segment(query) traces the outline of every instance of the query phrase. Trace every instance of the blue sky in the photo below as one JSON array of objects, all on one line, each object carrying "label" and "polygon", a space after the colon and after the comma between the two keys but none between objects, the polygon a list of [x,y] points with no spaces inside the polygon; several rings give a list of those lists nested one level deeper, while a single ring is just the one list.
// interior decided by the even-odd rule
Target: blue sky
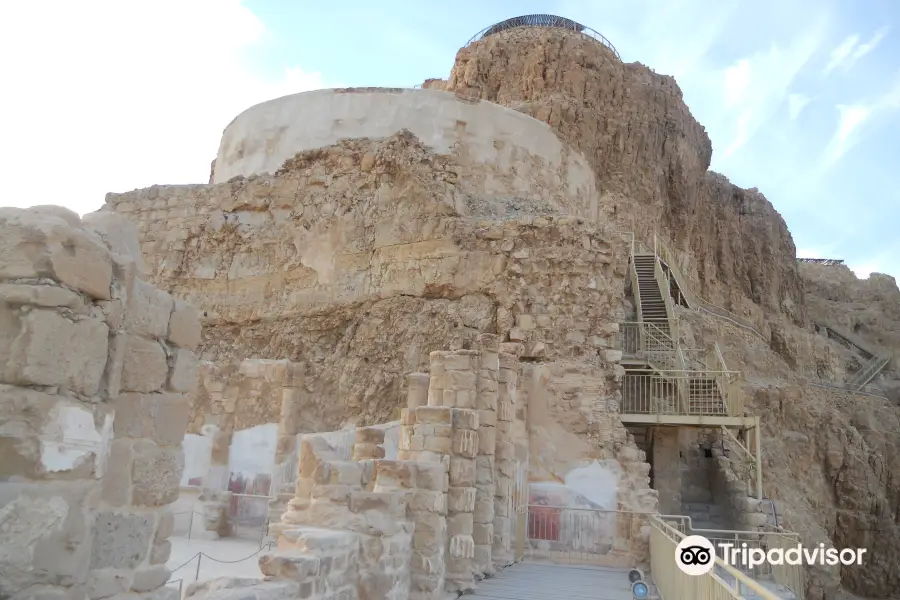
[{"label": "blue sky", "polygon": [[[900,189],[892,176],[900,167],[900,7],[895,0],[828,1],[646,0],[574,0],[549,2],[459,1],[452,3],[271,0],[166,0],[139,2],[49,0],[44,3],[5,3],[0,9],[0,67],[12,74],[18,94],[0,99],[0,119],[9,141],[0,151],[0,162],[15,181],[0,204],[22,206],[41,203],[65,204],[82,213],[98,208],[106,191],[121,191],[158,183],[205,182],[222,128],[240,111],[257,102],[289,93],[330,86],[412,86],[429,77],[447,77],[458,48],[482,28],[506,18],[539,11],[570,17],[605,34],[626,62],[639,61],[661,73],[675,76],[695,117],[706,127],[714,146],[713,166],[739,186],[759,188],[785,217],[801,255],[842,258],[863,277],[873,270],[900,276]],[[49,10],[60,16],[55,25],[41,17]]]}]

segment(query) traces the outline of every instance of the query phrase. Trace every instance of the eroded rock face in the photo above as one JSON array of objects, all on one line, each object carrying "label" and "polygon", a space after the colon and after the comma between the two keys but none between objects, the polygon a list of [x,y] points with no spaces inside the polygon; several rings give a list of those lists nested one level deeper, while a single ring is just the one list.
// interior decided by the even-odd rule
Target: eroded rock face
[{"label": "eroded rock face", "polygon": [[659,75],[640,63],[623,64],[605,47],[582,34],[546,28],[520,28],[494,34],[459,51],[448,81],[430,80],[427,86],[485,99],[508,106],[550,124],[564,140],[583,152],[594,167],[601,198],[600,214],[623,229],[636,231],[647,240],[654,229],[661,230],[679,249],[690,253],[699,293],[736,312],[757,317],[759,309],[747,305],[748,299],[766,311],[783,312],[800,323],[804,316],[802,290],[794,259],[795,247],[783,219],[757,189],[745,190],[730,184],[724,176],[708,171],[713,149],[704,129],[692,116],[673,77]]}]

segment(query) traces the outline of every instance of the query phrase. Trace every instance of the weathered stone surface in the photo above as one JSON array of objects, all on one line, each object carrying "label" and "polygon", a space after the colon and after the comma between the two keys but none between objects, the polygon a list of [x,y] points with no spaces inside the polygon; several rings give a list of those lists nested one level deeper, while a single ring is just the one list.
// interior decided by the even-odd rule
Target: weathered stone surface
[{"label": "weathered stone surface", "polygon": [[133,568],[140,564],[149,553],[155,519],[149,515],[127,514],[118,514],[111,512],[102,512],[97,514],[93,529],[93,539],[91,547],[91,569],[112,568]]},{"label": "weathered stone surface", "polygon": [[185,598],[191,598],[195,600],[292,600],[309,597],[300,594],[300,584],[290,581],[270,581],[262,582],[258,579],[246,579],[218,578],[205,582],[192,583],[185,590]]},{"label": "weathered stone surface", "polygon": [[158,341],[141,337],[131,334],[127,334],[125,352],[123,359],[122,381],[121,386],[122,391],[147,392],[156,391],[164,386],[169,372],[165,350]]},{"label": "weathered stone surface", "polygon": [[49,215],[44,211],[33,211],[2,207],[0,211],[0,256],[4,257],[0,265],[0,281],[14,279],[49,278],[86,293],[97,299],[109,299],[112,274],[111,258],[107,249],[81,229],[75,227],[58,216]]},{"label": "weathered stone surface", "polygon": [[157,339],[165,339],[167,334],[170,319],[174,305],[172,297],[166,292],[156,289],[149,283],[136,279],[127,304],[125,326],[127,331],[136,335]]},{"label": "weathered stone surface", "polygon": [[132,474],[132,503],[141,506],[159,506],[173,502],[178,497],[179,489],[179,484],[184,466],[184,457],[180,447],[161,447],[149,441],[140,441],[134,445],[134,464]]},{"label": "weathered stone surface", "polygon": [[4,382],[22,385],[62,386],[80,394],[93,395],[98,392],[102,375],[106,365],[108,328],[102,321],[90,318],[83,318],[73,321],[53,311],[47,310],[13,311],[0,303],[0,340],[5,342],[0,349],[0,376]]},{"label": "weathered stone surface", "polygon": [[177,346],[193,350],[200,343],[201,335],[201,329],[200,314],[198,309],[180,300],[175,300],[174,307],[168,325],[168,340]]}]

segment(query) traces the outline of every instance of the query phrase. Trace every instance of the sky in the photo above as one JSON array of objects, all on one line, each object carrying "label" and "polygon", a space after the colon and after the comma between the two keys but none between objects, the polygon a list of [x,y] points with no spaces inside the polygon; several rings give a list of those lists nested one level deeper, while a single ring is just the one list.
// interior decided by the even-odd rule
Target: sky
[{"label": "sky", "polygon": [[892,177],[900,167],[900,4],[894,0],[547,0],[458,0],[452,3],[404,0],[317,2],[305,0],[47,0],[0,3],[0,71],[8,84],[0,98],[0,161],[4,183],[0,206],[64,205],[82,214],[100,208],[106,194],[159,184],[206,183],[223,128],[242,110],[267,99],[323,87],[366,86],[411,87],[430,77],[446,78],[458,49],[480,30],[505,18],[532,13],[549,13],[571,18],[601,32],[614,44],[624,61],[645,63],[660,74],[674,75],[695,118],[706,127],[714,148],[712,168],[743,188],[757,187],[786,219],[801,257],[841,258],[862,278],[874,271],[900,276],[900,187]]}]

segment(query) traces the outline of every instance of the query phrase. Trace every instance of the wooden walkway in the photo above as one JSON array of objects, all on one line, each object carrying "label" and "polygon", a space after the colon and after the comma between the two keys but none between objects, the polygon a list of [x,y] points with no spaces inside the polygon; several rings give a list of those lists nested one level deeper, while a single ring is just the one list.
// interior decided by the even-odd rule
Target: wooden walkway
[{"label": "wooden walkway", "polygon": [[466,596],[467,600],[633,600],[627,570],[586,566],[564,565],[527,561],[507,567],[495,577],[483,580],[477,584],[474,594]]}]

